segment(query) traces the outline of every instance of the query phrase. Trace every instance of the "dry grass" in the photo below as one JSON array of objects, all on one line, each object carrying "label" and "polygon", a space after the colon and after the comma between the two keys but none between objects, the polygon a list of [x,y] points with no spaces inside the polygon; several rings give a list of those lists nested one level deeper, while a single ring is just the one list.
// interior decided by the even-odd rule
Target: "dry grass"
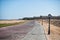
[{"label": "dry grass", "polygon": [[5,24],[10,23],[14,23],[23,22],[27,20],[2,20],[1,22],[0,20],[0,24],[4,24],[5,22]]},{"label": "dry grass", "polygon": [[0,22],[0,28],[3,27],[15,25],[25,23],[23,22],[27,22],[27,20],[3,20],[1,21]]},{"label": "dry grass", "polygon": [[[51,20],[50,35],[48,35],[48,22],[46,20],[44,20],[43,25],[45,31],[45,30],[46,36],[48,40],[60,40],[60,25],[59,24],[60,23],[60,20]],[[41,21],[39,20],[40,23],[41,24]],[[58,22],[57,21],[58,21]],[[57,24],[57,25],[56,24]],[[58,25],[59,25],[59,26]]]},{"label": "dry grass", "polygon": [[51,24],[55,25],[56,26],[60,27],[60,20],[54,19],[56,20],[51,20]]}]

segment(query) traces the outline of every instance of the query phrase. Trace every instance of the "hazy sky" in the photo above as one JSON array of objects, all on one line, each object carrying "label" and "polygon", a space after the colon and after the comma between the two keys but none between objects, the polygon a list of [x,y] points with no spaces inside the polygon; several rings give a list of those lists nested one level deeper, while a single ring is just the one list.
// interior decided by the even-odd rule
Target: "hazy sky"
[{"label": "hazy sky", "polygon": [[55,15],[60,15],[60,0],[0,0],[0,19],[16,19],[24,17],[30,17],[35,16],[46,15],[50,14]]}]

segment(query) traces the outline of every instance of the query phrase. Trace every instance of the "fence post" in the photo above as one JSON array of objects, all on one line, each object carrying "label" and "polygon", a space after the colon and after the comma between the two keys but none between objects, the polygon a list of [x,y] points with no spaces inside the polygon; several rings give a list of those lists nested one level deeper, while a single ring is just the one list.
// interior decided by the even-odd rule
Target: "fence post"
[{"label": "fence post", "polygon": [[43,17],[42,19],[42,26],[43,24]]}]

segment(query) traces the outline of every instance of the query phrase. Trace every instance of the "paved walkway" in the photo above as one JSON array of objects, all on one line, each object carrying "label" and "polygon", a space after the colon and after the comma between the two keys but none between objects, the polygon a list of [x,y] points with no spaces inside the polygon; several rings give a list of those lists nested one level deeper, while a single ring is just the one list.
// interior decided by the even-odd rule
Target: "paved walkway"
[{"label": "paved walkway", "polygon": [[28,32],[30,32],[30,30],[31,30],[35,27],[33,27],[35,22],[36,21],[32,20],[30,21],[29,21],[21,25],[10,26],[6,27],[0,28],[0,40],[20,40],[25,37]]},{"label": "paved walkway", "polygon": [[10,26],[8,27],[0,28],[0,40],[46,40],[46,38],[43,27],[41,26],[39,25],[41,24],[37,24],[39,23],[33,20],[31,21],[30,21],[26,23],[23,25]]},{"label": "paved walkway", "polygon": [[47,38],[46,38],[44,30],[42,26],[41,26],[36,22],[35,21],[34,28],[32,29],[33,30],[29,32],[22,40],[47,40]]}]

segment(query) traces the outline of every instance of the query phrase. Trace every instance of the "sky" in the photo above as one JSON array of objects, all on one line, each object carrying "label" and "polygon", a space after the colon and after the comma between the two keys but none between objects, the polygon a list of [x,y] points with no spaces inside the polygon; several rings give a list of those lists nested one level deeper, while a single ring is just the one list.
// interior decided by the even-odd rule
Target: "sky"
[{"label": "sky", "polygon": [[0,19],[17,19],[25,17],[31,17],[35,16],[46,15],[47,16],[49,14],[56,15],[54,16],[60,15],[60,0],[0,0]]}]

